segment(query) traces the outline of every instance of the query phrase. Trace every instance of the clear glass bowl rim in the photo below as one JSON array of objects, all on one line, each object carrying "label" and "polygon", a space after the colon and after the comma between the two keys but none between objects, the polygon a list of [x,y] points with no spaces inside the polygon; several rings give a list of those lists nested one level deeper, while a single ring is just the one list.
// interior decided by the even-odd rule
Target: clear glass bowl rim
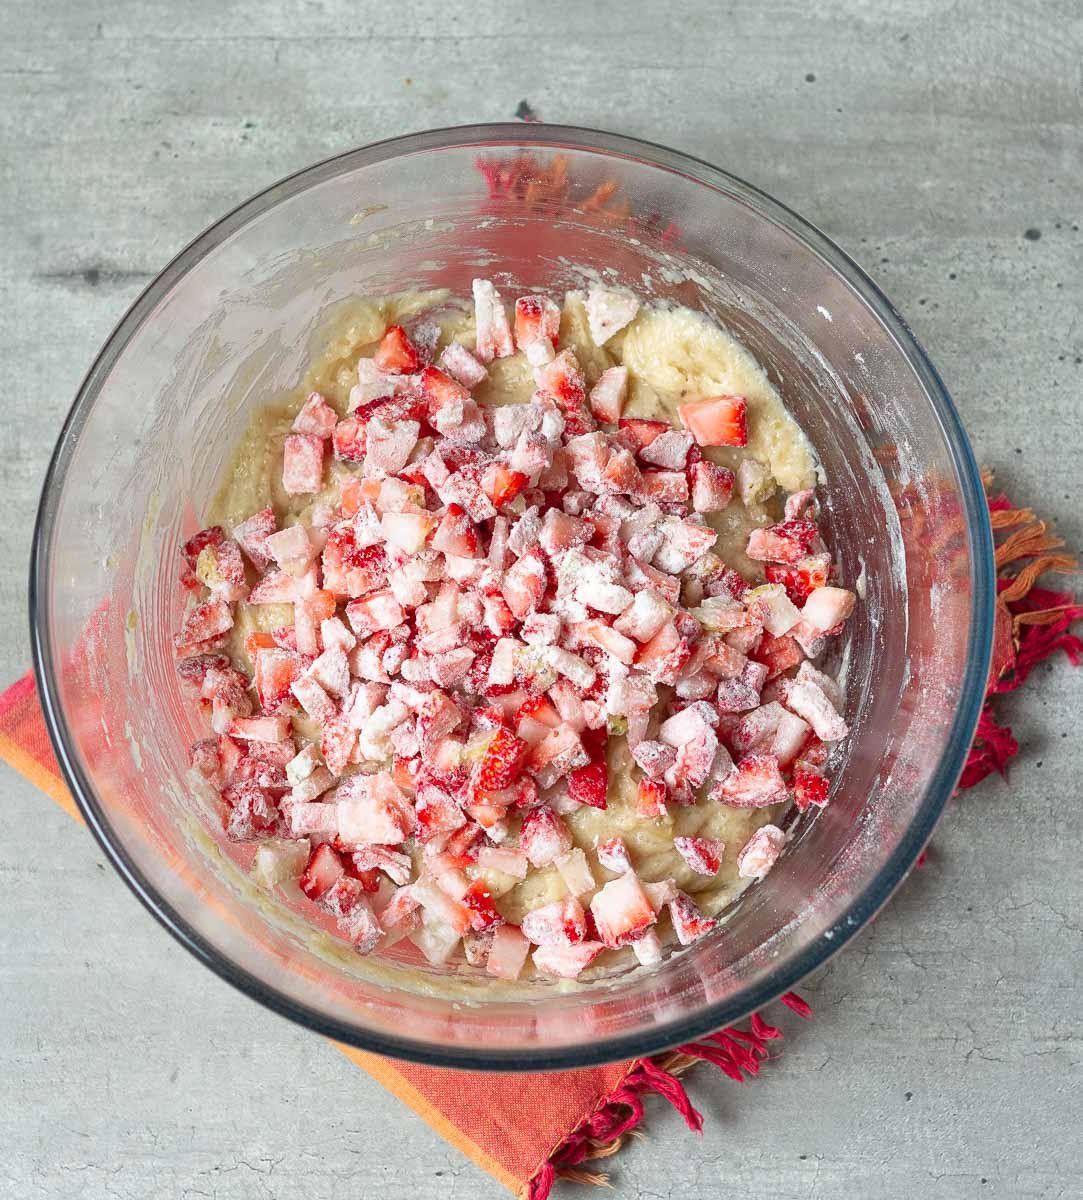
[{"label": "clear glass bowl rim", "polygon": [[[872,279],[818,228],[755,186],[698,158],[644,140],[583,127],[508,122],[447,127],[386,139],[333,156],[282,179],[239,205],[192,240],[152,281],[121,318],[88,371],[65,420],[47,470],[33,532],[29,584],[29,608],[32,657],[39,697],[53,749],[81,814],[110,862],[145,907],[182,945],[220,977],[267,1008],[335,1040],[376,1053],[436,1066],[500,1071],[565,1069],[650,1055],[729,1025],[777,998],[839,951],[883,906],[906,875],[932,833],[963,768],[983,703],[992,649],[995,596],[994,548],[984,489],[967,435],[942,379],[903,318]],[[832,941],[820,939],[780,965],[767,978],[693,1014],[624,1035],[579,1046],[510,1051],[392,1038],[334,1019],[277,991],[227,958],[160,895],[121,844],[80,761],[78,746],[62,710],[48,610],[51,549],[59,498],[78,438],[106,378],[128,343],[175,283],[226,239],[276,205],[337,175],[411,154],[458,147],[574,149],[632,159],[734,194],[765,219],[777,223],[828,264],[870,307],[921,382],[949,448],[963,505],[971,559],[971,611],[967,654],[960,695],[946,749],[927,786],[924,800],[909,828],[876,876],[840,916]]]}]

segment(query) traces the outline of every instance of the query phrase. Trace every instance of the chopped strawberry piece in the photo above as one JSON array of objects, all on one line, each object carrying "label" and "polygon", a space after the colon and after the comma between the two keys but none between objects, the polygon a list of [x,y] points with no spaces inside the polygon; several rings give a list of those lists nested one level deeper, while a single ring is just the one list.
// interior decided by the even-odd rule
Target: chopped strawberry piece
[{"label": "chopped strawberry piece", "polygon": [[560,321],[560,307],[552,300],[543,296],[530,295],[518,298],[515,304],[514,325],[515,341],[518,349],[524,353],[533,366],[542,366],[553,358],[558,337]]},{"label": "chopped strawberry piece", "polygon": [[469,391],[441,370],[427,366],[421,374],[420,385],[427,402],[430,417],[448,405],[461,404],[470,399]]},{"label": "chopped strawberry piece", "polygon": [[232,628],[234,622],[230,605],[224,600],[211,598],[189,611],[185,617],[180,632],[174,639],[178,648],[183,648],[210,641]]},{"label": "chopped strawberry piece", "polygon": [[418,371],[422,365],[420,354],[401,325],[392,325],[386,331],[373,357],[373,362],[382,371],[395,374],[409,374]]},{"label": "chopped strawberry piece", "polygon": [[230,809],[225,825],[225,832],[231,841],[244,842],[262,840],[272,836],[277,832],[279,821],[279,812],[269,793],[255,782],[242,780],[227,787],[222,794]]},{"label": "chopped strawberry piece", "polygon": [[298,884],[303,893],[311,900],[315,901],[321,899],[345,873],[341,857],[328,843],[321,843],[312,850]]},{"label": "chopped strawberry piece", "polygon": [[506,924],[495,929],[486,964],[486,970],[489,974],[502,979],[513,980],[519,977],[530,950],[530,943],[517,926]]},{"label": "chopped strawberry piece", "polygon": [[537,606],[544,596],[548,577],[545,561],[537,551],[531,551],[523,555],[506,573],[501,590],[502,595],[508,607],[517,619],[522,620]]},{"label": "chopped strawberry piece", "polygon": [[544,804],[529,811],[523,819],[519,837],[519,847],[527,856],[533,866],[538,867],[547,866],[572,848],[572,837],[565,824],[548,805]]},{"label": "chopped strawberry piece", "polygon": [[621,874],[632,871],[632,863],[626,845],[620,837],[612,837],[597,843],[596,852],[600,865],[607,870]]},{"label": "chopped strawberry piece", "polygon": [[294,432],[313,436],[323,439],[331,438],[338,420],[337,414],[320,393],[314,391],[309,395],[294,421],[292,428]]},{"label": "chopped strawberry piece", "polygon": [[770,823],[759,828],[749,839],[738,854],[737,863],[739,877],[761,879],[771,869],[778,857],[785,843],[785,835],[781,829]]},{"label": "chopped strawberry piece", "polygon": [[522,919],[521,931],[530,941],[539,946],[552,945],[568,945],[582,942],[586,937],[586,920],[583,908],[575,897],[570,896],[525,913]]},{"label": "chopped strawberry piece", "polygon": [[766,562],[763,569],[768,582],[779,583],[784,587],[788,597],[798,607],[804,605],[812,591],[826,585],[830,574],[830,556],[826,554],[803,557],[795,563]]},{"label": "chopped strawberry piece", "polygon": [[689,489],[688,480],[683,471],[643,471],[642,476],[643,491],[647,498],[663,505],[672,504],[687,504],[689,497]]},{"label": "chopped strawberry piece", "polygon": [[801,612],[802,619],[818,630],[825,632],[831,631],[848,619],[854,610],[856,597],[853,592],[840,588],[825,586],[817,586],[808,595]]},{"label": "chopped strawberry piece", "polygon": [[476,880],[470,884],[460,901],[471,913],[471,928],[476,931],[483,931],[503,923],[503,918],[495,906],[491,892],[482,880]]},{"label": "chopped strawberry piece", "polygon": [[692,899],[684,893],[679,891],[668,903],[674,932],[680,944],[686,946],[691,944],[714,929],[718,920],[711,918],[706,918]]},{"label": "chopped strawberry piece", "polygon": [[318,493],[322,486],[324,455],[324,444],[321,438],[306,434],[292,433],[286,437],[283,450],[283,462],[282,481],[284,490],[291,495]]},{"label": "chopped strawberry piece", "polygon": [[817,737],[825,743],[840,740],[848,734],[848,726],[838,712],[834,701],[839,699],[837,684],[806,662],[801,665],[795,679],[783,681],[781,691],[783,703],[811,726]]},{"label": "chopped strawberry piece", "polygon": [[273,508],[267,507],[257,512],[233,528],[233,537],[258,571],[265,571],[272,561],[265,545],[267,537],[276,531],[277,524]]},{"label": "chopped strawberry piece", "polygon": [[656,635],[638,651],[636,662],[637,667],[644,672],[656,683],[674,684],[691,655],[691,647],[687,639],[680,636],[672,623],[662,627]]},{"label": "chopped strawberry piece", "polygon": [[589,401],[591,412],[598,421],[609,424],[617,424],[620,420],[627,393],[628,381],[628,369],[623,366],[615,366],[604,370],[590,392]]},{"label": "chopped strawberry piece", "polygon": [[639,309],[639,299],[628,293],[596,288],[589,291],[586,298],[585,305],[590,333],[596,345],[601,346],[632,321]]},{"label": "chopped strawberry piece", "polygon": [[732,471],[704,459],[692,464],[689,472],[692,486],[692,507],[696,512],[703,513],[722,511],[728,506],[731,500],[735,484],[735,477]]},{"label": "chopped strawberry piece", "polygon": [[682,425],[691,432],[700,446],[746,446],[748,441],[747,424],[747,403],[744,397],[723,395],[693,401],[679,407],[678,412]]},{"label": "chopped strawberry piece", "polygon": [[229,657],[223,653],[209,653],[189,656],[176,661],[176,670],[186,692],[191,695],[198,695],[209,671],[214,670],[222,671],[232,666]]},{"label": "chopped strawberry piece", "polygon": [[348,418],[339,422],[333,432],[333,446],[334,456],[338,461],[353,463],[362,463],[365,457],[366,437],[364,424],[356,418]]},{"label": "chopped strawberry piece", "polygon": [[481,475],[481,487],[496,508],[501,508],[516,499],[529,484],[529,477],[521,471],[513,470],[501,463],[492,463]]},{"label": "chopped strawberry piece", "polygon": [[526,757],[530,750],[529,744],[507,729],[501,727],[494,734],[485,750],[478,772],[478,786],[485,791],[496,791],[511,786],[522,771]]},{"label": "chopped strawberry piece", "polygon": [[656,438],[672,429],[668,421],[637,418],[621,418],[618,422],[618,428],[632,450],[637,453],[651,444]]},{"label": "chopped strawberry piece", "polygon": [[440,356],[439,363],[442,369],[465,388],[472,390],[487,378],[488,373],[486,368],[465,346],[454,342],[446,346]]},{"label": "chopped strawberry piece", "polygon": [[343,782],[333,795],[336,799],[338,830],[341,837],[352,846],[379,845],[393,846],[402,843],[413,830],[414,812],[387,772],[372,775],[353,775]]},{"label": "chopped strawberry piece", "polygon": [[571,350],[564,350],[549,363],[541,369],[538,375],[538,388],[553,397],[564,412],[583,410],[586,402],[586,390],[584,377],[577,359]]},{"label": "chopped strawberry piece", "polygon": [[693,444],[693,437],[688,433],[671,429],[655,438],[639,452],[639,456],[644,462],[667,471],[685,471]]},{"label": "chopped strawberry piece", "polygon": [[674,838],[674,846],[692,871],[705,876],[715,876],[720,868],[726,844],[719,839],[679,836]]},{"label": "chopped strawberry piece", "polygon": [[750,656],[768,668],[767,680],[772,679],[804,661],[804,653],[801,647],[792,636],[775,637],[769,633],[765,632],[759,644]]},{"label": "chopped strawberry piece", "polygon": [[814,553],[820,544],[818,527],[813,521],[803,519],[788,521],[750,532],[746,549],[747,556],[755,560],[794,564]]},{"label": "chopped strawberry piece", "polygon": [[826,776],[814,766],[804,761],[799,761],[794,765],[792,778],[793,786],[794,802],[800,812],[806,811],[810,806],[825,807],[829,797],[829,782]]},{"label": "chopped strawberry piece", "polygon": [[477,557],[480,545],[477,530],[467,513],[458,504],[449,504],[431,541],[432,548],[447,554],[463,557]]},{"label": "chopped strawberry piece", "polygon": [[786,800],[786,786],[779,769],[778,760],[773,755],[761,754],[752,754],[741,759],[736,765],[736,769],[725,778],[711,794],[711,798],[733,807],[765,807]]},{"label": "chopped strawberry piece", "polygon": [[196,533],[182,546],[181,551],[182,556],[189,567],[194,568],[202,551],[208,547],[220,546],[225,541],[225,535],[221,526],[212,526]]},{"label": "chopped strawberry piece", "polygon": [[284,716],[266,716],[264,717],[238,718],[232,722],[229,732],[230,736],[243,740],[257,740],[265,742],[284,742],[291,734],[291,724],[289,718]]},{"label": "chopped strawberry piece", "polygon": [[540,947],[535,950],[532,957],[536,968],[543,973],[563,978],[575,978],[606,949],[603,943],[596,941],[584,941],[573,945],[553,945]]},{"label": "chopped strawberry piece", "polygon": [[608,770],[604,760],[597,760],[571,772],[568,777],[568,792],[571,798],[580,804],[603,810],[607,808]]},{"label": "chopped strawberry piece", "polygon": [[590,907],[600,939],[608,948],[616,948],[634,939],[636,935],[653,925],[656,919],[656,913],[635,874],[630,871],[606,884],[593,897]]},{"label": "chopped strawberry piece", "polygon": [[496,358],[510,357],[516,351],[504,307],[498,292],[490,281],[482,279],[473,279],[472,286],[475,309],[476,341],[476,353],[478,358],[487,363]]}]

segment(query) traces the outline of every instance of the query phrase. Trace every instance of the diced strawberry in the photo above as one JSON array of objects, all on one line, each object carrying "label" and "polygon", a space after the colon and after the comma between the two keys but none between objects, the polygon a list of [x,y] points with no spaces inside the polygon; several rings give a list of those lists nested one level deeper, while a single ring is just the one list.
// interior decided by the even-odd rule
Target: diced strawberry
[{"label": "diced strawberry", "polygon": [[476,557],[481,550],[477,530],[467,513],[458,504],[449,504],[431,541],[432,548],[446,554],[462,557]]},{"label": "diced strawberry", "polygon": [[384,846],[375,845],[361,848],[350,852],[350,863],[355,872],[379,871],[386,875],[394,884],[403,885],[408,883],[413,873],[413,865],[409,854]]},{"label": "diced strawberry", "polygon": [[801,612],[802,619],[818,630],[825,632],[831,631],[848,619],[854,610],[856,597],[853,592],[840,588],[825,586],[814,587],[807,598]]},{"label": "diced strawberry", "polygon": [[487,363],[496,358],[510,357],[516,351],[504,307],[498,292],[490,281],[482,279],[473,279],[472,286],[475,309],[476,339],[476,353],[478,358]]},{"label": "diced strawberry", "polygon": [[337,414],[320,393],[315,391],[309,395],[294,421],[292,428],[294,432],[314,436],[323,439],[331,438],[338,420]]},{"label": "diced strawberry", "polygon": [[320,748],[328,770],[336,776],[341,776],[350,762],[358,739],[358,731],[353,728],[344,720],[337,717],[324,720],[320,733]]},{"label": "diced strawberry", "polygon": [[352,417],[338,422],[333,431],[333,445],[334,457],[339,461],[353,463],[362,463],[365,457],[366,437],[364,422]]},{"label": "diced strawberry", "polygon": [[726,844],[719,839],[679,836],[674,838],[674,846],[692,871],[705,876],[715,876],[719,871]]},{"label": "diced strawberry", "polygon": [[216,525],[199,531],[186,541],[181,548],[181,553],[185,562],[189,567],[194,569],[200,555],[204,549],[221,545],[225,539],[225,534],[221,526]]},{"label": "diced strawberry", "polygon": [[523,915],[521,927],[522,934],[536,945],[568,945],[582,942],[586,937],[586,922],[584,910],[578,900],[572,895],[542,906]]},{"label": "diced strawberry", "polygon": [[470,399],[469,391],[438,368],[426,367],[421,374],[420,384],[422,393],[427,401],[430,418],[446,406],[457,404],[461,405]]},{"label": "diced strawberry", "polygon": [[779,583],[784,587],[788,597],[798,607],[804,605],[812,591],[826,585],[830,574],[830,556],[826,554],[805,556],[794,563],[765,562],[764,572],[768,582]]},{"label": "diced strawberry", "polygon": [[321,438],[306,434],[292,433],[286,437],[283,450],[283,462],[282,481],[284,490],[291,495],[318,493],[322,486],[324,455],[324,444]]},{"label": "diced strawberry", "polygon": [[210,641],[230,630],[234,623],[231,607],[225,600],[211,598],[192,609],[187,613],[183,621],[180,632],[175,638],[176,646],[181,649],[200,643]]},{"label": "diced strawberry", "polygon": [[692,899],[683,892],[678,891],[668,904],[674,932],[680,944],[686,946],[691,944],[717,927],[717,920],[713,918],[706,918]]},{"label": "diced strawberry", "polygon": [[226,782],[222,773],[222,762],[219,750],[219,742],[217,738],[212,737],[196,742],[192,747],[190,753],[190,764],[204,779],[219,786]]},{"label": "diced strawberry", "polygon": [[794,766],[792,779],[794,800],[796,806],[800,812],[806,811],[810,806],[825,807],[829,797],[829,782],[826,776],[816,767],[800,759]]},{"label": "diced strawberry", "polygon": [[322,843],[313,848],[298,884],[303,893],[311,900],[315,901],[321,899],[345,873],[341,857],[328,843]]},{"label": "diced strawberry", "polygon": [[198,695],[209,671],[214,670],[222,671],[228,669],[231,664],[229,657],[224,652],[192,655],[178,660],[176,664],[176,670],[185,691],[190,695]]},{"label": "diced strawberry", "polygon": [[621,874],[632,871],[632,863],[626,845],[620,837],[612,837],[599,842],[595,849],[600,865],[607,870]]},{"label": "diced strawberry", "polygon": [[591,412],[598,421],[610,424],[617,424],[620,420],[627,393],[628,379],[628,369],[623,366],[615,366],[604,370],[590,392],[589,401]]},{"label": "diced strawberry", "polygon": [[257,569],[264,572],[270,564],[271,558],[265,547],[266,538],[277,530],[277,524],[273,508],[267,507],[257,512],[233,528],[233,537]]},{"label": "diced strawberry", "polygon": [[360,599],[351,601],[346,607],[346,615],[352,629],[361,638],[366,638],[379,631],[392,629],[401,624],[404,618],[404,610],[390,590],[382,590],[369,593]]},{"label": "diced strawberry", "polygon": [[560,309],[554,301],[545,296],[531,295],[518,298],[515,303],[514,324],[515,341],[518,348],[534,366],[541,366],[553,358],[558,337],[560,320]]},{"label": "diced strawberry", "polygon": [[786,799],[786,786],[780,773],[778,761],[773,755],[753,754],[740,759],[734,770],[711,792],[711,798],[732,807],[763,807],[772,805]]},{"label": "diced strawberry", "polygon": [[497,791],[510,786],[522,772],[526,757],[530,750],[529,744],[507,729],[501,727],[495,733],[487,746],[478,771],[478,786],[484,791]]},{"label": "diced strawberry", "polygon": [[517,926],[506,924],[495,929],[486,964],[486,971],[495,977],[510,980],[518,979],[530,950],[530,943]]},{"label": "diced strawberry", "polygon": [[691,647],[687,639],[680,637],[674,624],[667,624],[645,645],[638,651],[635,665],[657,683],[674,684],[691,655]]},{"label": "diced strawberry", "polygon": [[540,553],[531,551],[522,556],[505,574],[501,590],[502,595],[510,610],[517,619],[522,620],[537,606],[544,596],[548,577],[545,562]]},{"label": "diced strawberry", "polygon": [[678,412],[682,425],[690,431],[700,446],[746,446],[748,441],[746,403],[744,397],[723,395],[696,400],[679,407]]},{"label": "diced strawberry", "polygon": [[440,835],[452,833],[466,824],[466,818],[456,801],[440,788],[428,783],[419,783],[416,813],[417,819],[417,829],[416,836],[419,842],[427,842]]},{"label": "diced strawberry", "polygon": [[578,411],[584,408],[586,400],[586,390],[584,377],[577,359],[572,351],[565,349],[540,370],[538,376],[538,388],[553,397],[563,411]]},{"label": "diced strawberry", "polygon": [[768,667],[767,680],[772,679],[804,661],[804,651],[792,636],[775,637],[769,633],[765,632],[759,644],[749,656]]},{"label": "diced strawberry", "polygon": [[670,431],[672,427],[667,421],[638,418],[627,418],[621,417],[618,422],[619,431],[633,452],[637,453],[649,445],[662,434]]},{"label": "diced strawberry", "polygon": [[373,356],[373,362],[382,371],[395,374],[410,374],[419,370],[422,364],[420,354],[401,325],[392,325],[386,331]]},{"label": "diced strawberry", "polygon": [[572,837],[565,824],[546,803],[529,811],[523,819],[519,837],[519,847],[527,856],[534,867],[547,866],[572,848]]},{"label": "diced strawberry", "polygon": [[778,857],[785,843],[785,835],[781,829],[770,823],[759,828],[749,839],[738,854],[737,863],[739,876],[743,878],[762,878],[771,869]]},{"label": "diced strawberry", "polygon": [[471,928],[476,931],[483,931],[503,923],[503,918],[496,908],[491,892],[482,880],[475,880],[470,885],[460,900],[471,913]]},{"label": "diced strawberry", "polygon": [[568,791],[571,798],[581,804],[603,810],[607,808],[608,770],[605,760],[596,760],[571,772],[568,777]]},{"label": "diced strawberry", "polygon": [[603,943],[596,941],[585,941],[572,945],[554,945],[539,947],[533,953],[533,961],[537,969],[541,972],[561,978],[576,978],[605,948]]},{"label": "diced strawberry", "polygon": [[702,460],[692,464],[689,471],[692,488],[691,500],[693,509],[700,513],[723,511],[730,504],[735,484],[735,477],[732,471],[706,460]]},{"label": "diced strawberry", "polygon": [[689,454],[693,447],[693,439],[691,434],[671,429],[661,434],[640,451],[639,456],[642,461],[665,471],[677,471],[684,472],[688,463]]},{"label": "diced strawberry", "polygon": [[601,346],[633,320],[639,308],[639,300],[634,296],[627,293],[592,287],[588,292],[585,302],[585,307],[591,336],[596,345]]},{"label": "diced strawberry", "polygon": [[509,504],[528,486],[529,478],[524,472],[513,470],[500,462],[493,462],[481,475],[481,487],[497,509]]},{"label": "diced strawberry", "polygon": [[544,695],[529,697],[520,707],[515,716],[515,723],[517,727],[525,720],[531,720],[555,730],[562,724],[561,718],[554,706]]},{"label": "diced strawberry", "polygon": [[388,773],[378,773],[373,775],[353,775],[343,782],[335,791],[339,835],[352,846],[378,845],[393,846],[402,843],[414,829],[414,812]]},{"label": "diced strawberry", "polygon": [[275,834],[279,824],[279,812],[273,800],[267,791],[254,782],[242,780],[225,788],[222,795],[230,809],[225,825],[225,832],[231,841],[245,842],[265,839]]},{"label": "diced strawberry", "polygon": [[647,498],[663,505],[670,504],[687,504],[689,497],[689,488],[687,476],[681,471],[643,471],[642,476],[643,491]]},{"label": "diced strawberry", "polygon": [[414,885],[401,887],[393,893],[389,901],[381,911],[379,916],[380,924],[386,929],[409,929],[418,925],[420,902],[414,892]]},{"label": "diced strawberry", "polygon": [[746,549],[747,556],[755,560],[794,564],[815,553],[820,544],[818,527],[813,521],[802,519],[789,521],[755,530],[750,533]]},{"label": "diced strawberry", "polygon": [[455,380],[470,391],[486,379],[488,373],[485,366],[463,345],[453,342],[446,346],[440,356],[439,363],[442,369]]},{"label": "diced strawberry", "polygon": [[607,883],[593,897],[590,906],[600,940],[609,948],[616,948],[634,939],[637,934],[653,925],[656,919],[656,913],[635,874],[629,871],[618,878]]},{"label": "diced strawberry", "polygon": [[840,740],[848,734],[848,726],[838,712],[834,701],[839,700],[837,684],[807,663],[802,664],[795,679],[782,681],[781,692],[783,702],[789,709],[807,722],[821,741],[828,742]]},{"label": "diced strawberry", "polygon": [[243,740],[257,740],[267,742],[282,742],[291,736],[291,724],[289,718],[284,716],[265,716],[262,717],[238,718],[233,721],[229,731],[230,736]]}]

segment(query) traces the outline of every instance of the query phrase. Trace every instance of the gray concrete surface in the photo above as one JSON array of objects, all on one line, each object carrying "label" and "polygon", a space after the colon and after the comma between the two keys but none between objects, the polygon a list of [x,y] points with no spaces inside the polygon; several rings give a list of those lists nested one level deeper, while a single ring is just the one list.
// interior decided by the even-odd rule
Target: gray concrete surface
[{"label": "gray concrete surface", "polygon": [[[360,0],[0,3],[0,357],[4,372],[0,442],[6,509],[0,532],[0,678],[13,678],[27,666],[23,575],[38,484],[59,423],[82,373],[121,312],[171,255],[216,216],[276,178],[351,145],[427,126],[510,117],[525,97],[548,119],[608,128],[679,146],[747,177],[815,220],[876,275],[932,352],[960,406],[979,455],[1017,495],[1042,506],[1073,545],[1083,546],[1080,512],[1083,117],[1080,86],[1083,14],[1074,0],[716,3],[421,3],[395,6]],[[614,1165],[617,1194],[637,1198],[997,1198],[1081,1196],[1078,1020],[1080,719],[1083,676],[1061,664],[1040,669],[1031,689],[1005,706],[1023,746],[1010,786],[993,780],[952,808],[932,856],[871,929],[805,987],[819,1015],[811,1025],[783,1018],[789,1040],[782,1060],[743,1090],[703,1069],[694,1084],[708,1127],[696,1143],[660,1103],[651,1106],[648,1140],[632,1145]],[[5,819],[0,854],[0,1197],[179,1198],[500,1197],[501,1189],[320,1041],[258,1008],[200,969],[152,922],[106,866],[89,836],[2,767]]]}]

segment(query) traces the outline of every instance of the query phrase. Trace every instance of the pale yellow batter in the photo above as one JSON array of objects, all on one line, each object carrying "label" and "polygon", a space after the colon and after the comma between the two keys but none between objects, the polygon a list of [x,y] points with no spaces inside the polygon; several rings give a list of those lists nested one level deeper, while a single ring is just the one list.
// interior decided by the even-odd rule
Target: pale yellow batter
[{"label": "pale yellow batter", "polygon": [[[761,461],[782,490],[790,492],[815,485],[814,461],[809,446],[758,363],[738,342],[705,317],[685,308],[642,308],[629,326],[599,348],[590,337],[582,295],[570,292],[565,300],[560,331],[561,347],[572,347],[591,386],[606,367],[624,363],[631,373],[625,415],[676,420],[677,407],[691,398],[722,393],[743,395],[748,403],[749,444],[746,450],[719,448],[706,453],[733,469],[749,455]],[[331,461],[325,491],[316,496],[288,496],[281,487],[282,446],[296,412],[312,390],[319,391],[344,417],[360,356],[371,356],[387,326],[424,313],[442,327],[441,347],[452,340],[474,347],[474,309],[441,291],[361,299],[339,306],[328,325],[326,349],[314,360],[301,386],[271,403],[257,415],[241,442],[222,488],[206,517],[228,530],[270,502],[282,527],[308,519],[315,505],[336,505],[347,468]],[[672,807],[667,818],[648,821],[635,813],[637,771],[622,738],[611,738],[608,807],[605,811],[583,806],[564,818],[578,846],[584,849],[599,887],[614,876],[596,863],[596,842],[616,835],[624,839],[638,875],[647,882],[673,878],[709,914],[724,908],[749,882],[737,876],[736,855],[756,828],[779,817],[779,808],[737,809],[703,801],[688,808]],[[709,520],[721,535],[714,551],[748,578],[762,578],[759,566],[743,555],[749,529],[769,523],[779,515],[768,484],[757,503],[743,504],[739,496]],[[518,923],[523,913],[564,895],[567,889],[556,868],[532,871],[523,882],[494,871],[482,872],[504,916]],[[476,399],[489,404],[527,403],[535,387],[532,369],[521,354],[491,362],[488,379],[473,391]],[[243,642],[250,632],[293,623],[291,606],[240,604],[229,650],[241,667],[251,671]],[[720,872],[712,878],[693,873],[672,846],[675,834],[721,838],[727,846]],[[310,733],[301,721],[297,732]]]}]

